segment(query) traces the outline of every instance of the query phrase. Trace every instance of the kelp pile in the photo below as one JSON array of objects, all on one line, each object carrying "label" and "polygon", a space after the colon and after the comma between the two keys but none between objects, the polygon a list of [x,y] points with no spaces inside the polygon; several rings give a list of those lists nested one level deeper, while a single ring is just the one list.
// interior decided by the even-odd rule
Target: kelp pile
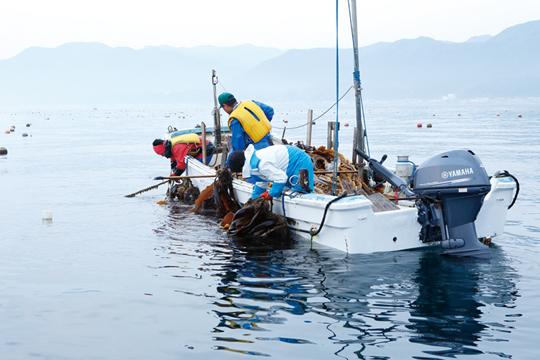
[{"label": "kelp pile", "polygon": [[182,183],[179,183],[172,186],[168,192],[168,195],[171,200],[175,198],[188,204],[192,205],[200,194],[199,188],[194,187],[190,179],[182,179]]},{"label": "kelp pile", "polygon": [[289,231],[283,220],[272,212],[271,204],[263,198],[251,199],[241,208],[234,195],[232,183],[233,179],[228,167],[218,171],[216,179],[214,182],[201,192],[200,196],[195,201],[195,206],[189,212],[202,213],[214,212],[219,217],[223,217],[220,228],[226,230],[229,235],[233,235],[240,238],[259,238],[268,239],[283,238],[288,237]]},{"label": "kelp pile", "polygon": [[225,168],[217,171],[217,176],[213,183],[203,190],[199,197],[195,201],[195,207],[189,211],[197,213],[215,211],[218,217],[223,217],[230,213],[236,213],[241,207],[239,203],[235,200],[232,183],[233,178],[228,168]]},{"label": "kelp pile", "polygon": [[[333,182],[333,172],[335,164],[335,154],[334,150],[321,146],[317,148],[299,143],[293,145],[304,150],[311,158],[314,168],[314,192],[320,194],[332,194]],[[348,160],[342,154],[338,153],[338,163],[337,194],[341,194],[345,190],[348,194],[361,193],[363,184],[357,173],[357,168]]]},{"label": "kelp pile", "polygon": [[234,214],[229,226],[222,222],[223,228],[227,228],[227,234],[239,237],[262,237],[270,239],[277,238],[287,238],[289,235],[289,230],[285,223],[281,217],[273,213],[271,203],[263,198],[255,198],[247,201],[243,208]]}]

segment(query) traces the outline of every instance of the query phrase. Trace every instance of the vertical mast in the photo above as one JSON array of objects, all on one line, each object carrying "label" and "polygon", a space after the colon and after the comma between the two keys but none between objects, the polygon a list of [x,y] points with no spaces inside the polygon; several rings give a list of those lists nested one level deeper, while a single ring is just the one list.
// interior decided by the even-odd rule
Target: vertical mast
[{"label": "vertical mast", "polygon": [[220,115],[220,111],[218,105],[217,95],[216,90],[216,86],[218,82],[218,79],[214,69],[212,72],[213,93],[214,97],[214,111],[213,109],[214,121],[215,139],[214,141],[215,145],[218,149],[221,148],[221,130]]},{"label": "vertical mast", "polygon": [[356,0],[351,0],[351,22],[353,42],[354,64],[354,74],[353,72],[355,93],[356,111],[357,143],[357,147],[366,153],[365,135],[365,131],[363,127],[362,118],[361,89],[359,65],[358,42],[357,16],[356,7]]}]

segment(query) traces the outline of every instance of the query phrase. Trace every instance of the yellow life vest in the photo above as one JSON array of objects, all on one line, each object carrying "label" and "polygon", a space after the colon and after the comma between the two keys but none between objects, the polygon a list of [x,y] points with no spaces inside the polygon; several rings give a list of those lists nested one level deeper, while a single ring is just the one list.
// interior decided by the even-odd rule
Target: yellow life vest
[{"label": "yellow life vest", "polygon": [[171,148],[180,143],[189,145],[190,144],[194,144],[196,145],[196,149],[192,149],[191,146],[189,152],[188,150],[188,155],[193,156],[197,156],[199,155],[201,151],[200,144],[200,138],[197,134],[191,133],[193,134],[187,134],[181,135],[174,137],[170,140],[171,142]]},{"label": "yellow life vest", "polygon": [[252,101],[242,101],[230,115],[228,122],[229,129],[230,128],[232,119],[237,119],[241,124],[244,130],[255,144],[266,136],[272,128],[270,123],[263,111],[259,106]]}]

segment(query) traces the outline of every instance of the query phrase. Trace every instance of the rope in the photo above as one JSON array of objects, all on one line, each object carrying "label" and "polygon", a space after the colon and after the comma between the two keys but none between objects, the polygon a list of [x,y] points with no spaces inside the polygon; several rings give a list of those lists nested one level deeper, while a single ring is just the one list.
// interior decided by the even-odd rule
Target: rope
[{"label": "rope", "polygon": [[218,79],[217,75],[213,75],[212,78],[212,83],[215,85],[219,84],[222,88],[224,92],[228,92],[222,84]]},{"label": "rope", "polygon": [[493,176],[497,178],[504,177],[511,177],[516,183],[516,192],[513,199],[512,203],[508,206],[508,209],[512,208],[516,201],[520,190],[520,186],[518,181],[516,177],[508,172],[507,170],[502,170],[504,171],[499,171]]},{"label": "rope", "polygon": [[328,210],[331,204],[347,196],[348,195],[347,192],[344,192],[343,194],[327,203],[326,207],[325,208],[322,220],[318,230],[314,232],[313,231],[309,231],[311,238],[312,238],[317,235],[322,230],[325,220]]},{"label": "rope", "polygon": [[[329,108],[319,116],[311,121],[312,124],[316,123],[314,122],[316,121],[322,117],[327,113],[335,106],[337,105],[337,102],[336,102]],[[305,122],[307,123],[294,127],[288,127],[287,129],[291,130],[303,127],[303,126],[307,126],[309,123],[310,122]],[[348,93],[353,87],[352,85],[341,97],[338,101],[338,102],[342,100]],[[284,129],[287,127],[281,127],[273,126],[272,124],[272,128],[279,129]]]},{"label": "rope", "polygon": [[318,117],[312,120],[313,122],[317,120],[323,116],[335,106],[337,105],[339,101],[341,101],[353,87],[352,85],[345,93],[338,101],[338,102],[334,103],[331,107]]},{"label": "rope", "polygon": [[333,180],[332,195],[336,196],[338,179],[337,176],[338,164],[339,156],[338,158],[339,140],[338,136],[339,114],[339,0],[336,0],[336,116],[335,125],[334,132],[335,130],[334,143],[334,159]]},{"label": "rope", "polygon": [[222,84],[220,81],[219,84],[222,88],[224,92],[228,92]]},{"label": "rope", "polygon": [[[355,65],[355,69],[359,69],[359,64],[358,64],[357,60],[358,58],[357,53],[358,55],[358,49],[354,47],[355,41],[353,28],[352,11],[351,13],[350,1],[348,1],[348,5],[349,17],[351,29],[351,33],[353,44],[353,48]],[[359,85],[361,84],[360,79],[360,74],[359,70],[358,71],[354,71],[353,74],[354,80],[358,81]]]},{"label": "rope", "polygon": [[367,152],[368,156],[370,156],[369,143],[367,134],[366,125],[365,114],[363,104],[363,100],[361,92],[360,93],[360,101],[362,112],[362,116],[364,124],[364,130],[366,145]]}]

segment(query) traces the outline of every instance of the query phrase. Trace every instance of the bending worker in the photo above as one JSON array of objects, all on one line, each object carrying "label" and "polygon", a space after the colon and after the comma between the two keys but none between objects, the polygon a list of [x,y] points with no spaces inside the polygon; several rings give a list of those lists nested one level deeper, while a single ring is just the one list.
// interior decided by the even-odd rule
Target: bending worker
[{"label": "bending worker", "polygon": [[[157,139],[153,141],[153,148],[156,153],[171,160],[171,176],[180,176],[184,171],[186,167],[185,158],[187,154],[202,162],[202,138],[196,134],[186,134],[184,135],[176,136],[169,140]],[[215,152],[215,147],[213,143],[206,139],[207,164],[209,164]]]},{"label": "bending worker", "polygon": [[249,144],[253,144],[256,149],[261,149],[266,147],[272,145],[269,133],[272,128],[270,121],[273,119],[274,111],[272,107],[256,101],[243,101],[238,103],[235,97],[229,93],[222,93],[218,98],[219,104],[229,116],[228,125],[232,133],[231,145],[233,151],[240,150],[244,150]]},{"label": "bending worker", "polygon": [[[313,164],[309,155],[304,151],[296,147],[288,145],[278,145],[272,146],[256,151],[253,145],[249,145],[245,151],[236,151],[232,153],[229,159],[229,166],[232,172],[238,172],[242,170],[243,178],[253,178],[255,185],[250,198],[263,197],[267,200],[271,200],[274,197],[280,197],[285,188],[306,193],[313,192],[313,181],[314,175],[313,168]],[[309,181],[309,186],[302,187],[299,178],[299,171],[306,168]],[[267,191],[269,182],[273,183],[271,189]]]}]

